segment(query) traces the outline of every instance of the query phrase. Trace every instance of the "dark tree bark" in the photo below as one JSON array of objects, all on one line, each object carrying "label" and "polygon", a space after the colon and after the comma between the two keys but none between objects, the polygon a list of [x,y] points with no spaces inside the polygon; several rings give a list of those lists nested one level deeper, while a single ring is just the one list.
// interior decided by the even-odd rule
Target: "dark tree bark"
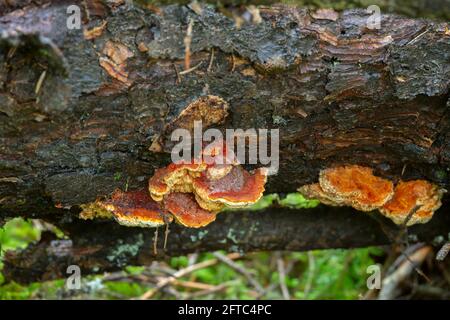
[{"label": "dark tree bark", "polygon": [[[305,10],[282,6],[260,7],[261,24],[245,22],[237,29],[233,20],[212,7],[204,7],[201,13],[195,8],[177,5],[151,9],[120,5],[110,7],[95,0],[87,10],[83,9],[83,25],[81,30],[67,28],[67,4],[59,1],[7,11],[0,19],[0,223],[9,217],[42,218],[68,230],[68,223],[75,225],[69,235],[79,249],[89,242],[88,229],[111,238],[122,232],[130,237],[146,233],[145,244],[153,232],[120,227],[110,223],[77,221],[78,206],[109,194],[116,188],[143,189],[154,170],[169,163],[169,132],[165,129],[191,101],[205,94],[218,95],[230,104],[230,114],[219,128],[280,128],[280,169],[278,174],[269,177],[267,192],[294,192],[299,186],[317,181],[318,170],[335,165],[354,163],[374,168],[377,174],[395,181],[399,179],[425,179],[449,189],[450,135],[449,89],[450,69],[450,37],[449,24],[383,14],[380,30],[370,30],[366,25],[368,14],[362,10],[349,10],[337,15],[330,13],[310,13]],[[287,243],[280,227],[278,237],[248,245],[245,250],[268,249],[282,249]],[[210,227],[226,234],[228,218],[245,228],[250,213],[223,218]],[[190,64],[195,70],[183,73],[186,56],[184,41],[189,23],[193,21]],[[318,238],[313,243],[285,248],[294,250],[341,246]],[[168,254],[180,254],[200,249],[186,244],[186,248],[179,247]],[[200,242],[204,249],[229,248],[217,240],[210,245]],[[95,257],[106,262],[109,252],[103,244]],[[200,232],[174,227],[177,233],[192,235]],[[447,196],[439,213],[444,216],[449,210]],[[327,223],[319,213],[317,225],[326,230]],[[44,239],[34,250],[41,252],[49,242]],[[35,278],[44,278],[45,270],[40,269]],[[354,237],[355,245],[369,245]],[[272,212],[274,221],[285,215]],[[298,220],[299,234],[306,232]],[[349,224],[338,238],[353,227]],[[290,219],[285,220],[278,223],[288,226]],[[254,212],[254,220],[264,219]],[[448,219],[442,227],[449,229]],[[130,258],[125,263],[139,262]],[[381,231],[371,227],[372,233]]]},{"label": "dark tree bark", "polygon": [[280,250],[299,251],[316,249],[365,247],[392,243],[405,244],[409,242],[430,242],[438,235],[445,237],[449,229],[450,215],[440,211],[428,224],[412,226],[406,230],[399,228],[386,219],[356,212],[349,208],[333,208],[321,206],[313,209],[294,210],[283,208],[273,208],[260,212],[239,211],[219,214],[217,221],[201,229],[192,229],[173,224],[170,226],[166,249],[164,249],[164,228],[159,228],[155,251],[155,229],[123,227],[112,221],[87,222],[78,220],[68,221],[61,226],[71,240],[58,239],[51,233],[45,233],[42,237],[41,241],[20,252],[7,252],[3,272],[6,278],[26,283],[67,277],[67,267],[71,265],[79,265],[83,275],[120,269],[128,265],[148,265],[154,260],[195,252],[206,252],[220,250],[239,252],[246,252],[268,250]]}]

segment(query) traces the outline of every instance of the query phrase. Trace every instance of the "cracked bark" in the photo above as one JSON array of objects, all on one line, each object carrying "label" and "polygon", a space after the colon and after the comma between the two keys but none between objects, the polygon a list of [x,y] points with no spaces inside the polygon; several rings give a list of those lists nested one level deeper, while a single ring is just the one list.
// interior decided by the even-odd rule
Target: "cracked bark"
[{"label": "cracked bark", "polygon": [[[278,6],[260,8],[262,22],[258,24],[245,23],[237,30],[233,21],[212,7],[204,7],[201,15],[186,6],[173,5],[154,10],[123,5],[111,7],[98,3],[83,20],[83,29],[68,30],[66,4],[58,1],[47,5],[26,7],[22,10],[11,10],[0,17],[0,223],[9,217],[41,218],[67,230],[76,250],[96,261],[95,267],[102,269],[120,268],[118,263],[106,263],[110,251],[119,248],[111,243],[123,233],[129,238],[144,236],[138,256],[125,255],[123,263],[146,262],[138,258],[147,246],[153,231],[119,227],[110,222],[78,221],[78,206],[109,194],[116,188],[143,188],[155,169],[170,162],[170,133],[164,130],[190,102],[205,94],[218,95],[230,104],[230,114],[221,128],[280,128],[280,172],[268,178],[267,192],[294,192],[299,186],[317,181],[318,171],[329,166],[352,163],[373,167],[378,175],[394,180],[425,179],[449,189],[450,136],[449,88],[450,70],[450,35],[448,23],[383,15],[379,31],[366,28],[367,13],[363,10],[349,10],[334,16],[322,16],[300,9]],[[286,248],[289,239],[285,239],[283,228],[288,227],[292,217],[282,211],[263,216],[256,213],[223,214],[210,228],[223,238],[231,222],[246,233],[250,217],[279,223],[278,239],[268,222],[266,242],[253,242],[251,237],[241,250],[273,249],[302,250],[312,248],[359,246],[386,242],[386,239],[369,243],[358,237],[334,244],[326,238],[307,238],[314,242]],[[13,278],[40,279],[52,277],[42,265],[46,260],[75,262],[79,258],[53,258],[51,242],[46,238],[28,255],[40,263],[22,268],[18,258],[5,261]],[[186,238],[201,235],[201,230],[185,230],[174,226],[171,236],[181,234],[168,249],[168,254],[181,254],[201,249],[232,249],[233,242],[220,245],[220,239],[195,242],[198,246],[187,245]],[[199,66],[193,71],[180,76],[176,70],[183,71],[185,54],[184,39],[189,21],[193,21],[190,66]],[[317,221],[309,225],[326,230],[348,209],[328,209],[334,213],[322,216],[325,209],[318,209]],[[448,219],[436,226],[435,217],[427,228],[430,235],[445,235],[449,230]],[[298,217],[298,235],[294,232],[286,233],[295,239],[307,231]],[[150,145],[161,135],[161,152],[149,151]],[[337,238],[352,232],[353,221],[336,233]],[[448,215],[448,195],[437,217]],[[368,220],[364,220],[370,233],[381,232]],[[367,219],[362,212],[351,219]],[[96,269],[87,263],[85,270]],[[64,266],[63,262],[58,270],[60,276]],[[211,49],[215,50],[211,65]]]}]

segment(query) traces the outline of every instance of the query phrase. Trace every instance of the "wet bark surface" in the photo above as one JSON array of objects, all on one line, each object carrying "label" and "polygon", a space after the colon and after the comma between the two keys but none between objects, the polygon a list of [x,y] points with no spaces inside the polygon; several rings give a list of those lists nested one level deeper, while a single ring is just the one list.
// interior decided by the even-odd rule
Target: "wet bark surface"
[{"label": "wet bark surface", "polygon": [[[218,128],[280,129],[280,171],[268,179],[267,192],[292,192],[302,185],[316,182],[320,169],[343,164],[360,164],[374,168],[376,174],[393,180],[426,179],[449,190],[450,134],[450,108],[449,91],[450,67],[450,32],[448,23],[383,14],[380,30],[370,30],[366,24],[369,15],[363,10],[351,10],[338,14],[313,12],[285,6],[260,7],[261,23],[244,22],[238,29],[234,20],[211,6],[204,6],[201,13],[191,6],[176,5],[145,8],[118,4],[104,5],[97,1],[83,12],[82,29],[67,29],[67,5],[62,1],[42,5],[37,5],[4,10],[0,20],[0,223],[9,217],[41,218],[60,226],[73,225],[69,238],[89,242],[88,231],[94,228],[98,243],[111,241],[115,232],[125,232],[130,237],[140,237],[144,231],[116,226],[112,223],[82,222],[77,220],[80,205],[110,194],[115,188],[144,189],[154,170],[170,163],[170,128],[183,109],[196,99],[207,94],[219,96],[229,104],[229,115]],[[186,63],[185,37],[190,23],[193,27],[189,59]],[[211,226],[226,233],[228,226],[220,220]],[[265,245],[249,245],[244,249],[271,249],[269,240]],[[198,248],[174,248],[173,255],[193,251]],[[206,241],[199,243],[206,249],[222,248],[217,241],[208,246]],[[224,219],[246,219],[246,215],[223,214]],[[438,214],[448,214],[448,195]],[[188,234],[195,231],[174,227],[174,233]],[[104,243],[97,259],[107,259]],[[136,241],[148,242],[153,231],[146,230],[145,238]],[[326,222],[319,214],[317,224],[326,229]],[[45,250],[46,239],[33,250]],[[283,214],[274,213],[273,219],[284,219]],[[286,243],[279,242],[275,249],[282,249]],[[323,240],[330,248],[339,246]],[[314,244],[292,248],[313,248]],[[195,69],[185,73],[187,64]]]}]

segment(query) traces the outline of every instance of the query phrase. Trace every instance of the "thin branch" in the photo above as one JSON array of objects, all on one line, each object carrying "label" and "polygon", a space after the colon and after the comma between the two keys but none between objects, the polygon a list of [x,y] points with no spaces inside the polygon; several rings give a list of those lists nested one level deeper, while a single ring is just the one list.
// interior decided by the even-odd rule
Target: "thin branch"
[{"label": "thin branch", "polygon": [[279,283],[280,287],[283,297],[286,301],[291,299],[289,291],[286,285],[286,271],[284,261],[282,258],[281,254],[278,252],[276,256],[277,256],[277,266],[279,277]]},{"label": "thin branch", "polygon": [[255,280],[253,276],[244,268],[239,265],[230,259],[226,256],[218,252],[214,252],[213,255],[218,259],[236,271],[244,276],[252,286],[256,289],[259,294],[264,293],[264,289],[260,284],[259,282]]},{"label": "thin branch", "polygon": [[[172,283],[177,279],[187,275],[197,270],[209,267],[218,263],[220,261],[217,259],[212,259],[210,260],[204,261],[187,267],[180,270],[176,272],[171,276],[163,279],[157,283],[156,287],[144,293],[144,294],[139,298],[143,300],[150,299],[153,295],[166,286]],[[241,255],[237,253],[233,253],[226,256],[228,259],[232,260],[241,257]]]}]

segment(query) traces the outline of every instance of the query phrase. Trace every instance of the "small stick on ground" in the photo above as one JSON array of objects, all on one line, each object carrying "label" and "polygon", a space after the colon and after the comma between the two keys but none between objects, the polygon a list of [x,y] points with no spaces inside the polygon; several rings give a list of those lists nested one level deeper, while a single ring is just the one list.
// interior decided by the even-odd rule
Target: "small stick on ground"
[{"label": "small stick on ground", "polygon": [[441,261],[443,261],[445,259],[448,254],[450,250],[450,241],[446,243],[441,247],[441,248],[436,255],[436,260]]},{"label": "small stick on ground", "polygon": [[384,279],[383,278],[382,287],[378,299],[382,300],[395,298],[398,285],[406,279],[410,275],[413,270],[417,270],[417,267],[423,262],[426,257],[431,251],[431,246],[425,246],[420,248],[410,255],[406,261],[402,262],[394,272]]},{"label": "small stick on ground", "polygon": [[242,274],[255,289],[260,294],[265,292],[263,287],[261,286],[259,282],[255,280],[253,276],[245,269],[239,265],[237,264],[226,256],[218,252],[214,252],[213,255],[218,259],[236,271]]},{"label": "small stick on ground", "polygon": [[15,54],[17,50],[18,47],[16,46],[12,46],[14,47],[11,47],[7,54],[7,58],[8,60],[12,58]]},{"label": "small stick on ground", "polygon": [[[187,267],[180,270],[176,272],[171,276],[163,279],[156,284],[156,287],[144,293],[140,298],[141,300],[149,299],[160,290],[166,286],[172,283],[177,279],[187,275],[197,270],[209,267],[218,263],[220,259],[213,259],[205,261]],[[233,253],[226,256],[230,260],[236,259],[241,257],[241,255],[237,253]]]},{"label": "small stick on ground", "polygon": [[284,299],[286,300],[290,300],[290,294],[288,289],[286,285],[286,271],[284,262],[280,253],[277,253],[277,267],[279,275],[279,283],[282,294]]},{"label": "small stick on ground", "polygon": [[190,294],[183,298],[185,299],[189,299],[196,298],[202,296],[219,292],[224,290],[230,285],[226,284],[222,284],[215,286],[212,288],[198,291]]},{"label": "small stick on ground", "polygon": [[210,290],[215,288],[216,286],[198,282],[192,281],[174,280],[172,283],[173,285],[191,289]]}]

